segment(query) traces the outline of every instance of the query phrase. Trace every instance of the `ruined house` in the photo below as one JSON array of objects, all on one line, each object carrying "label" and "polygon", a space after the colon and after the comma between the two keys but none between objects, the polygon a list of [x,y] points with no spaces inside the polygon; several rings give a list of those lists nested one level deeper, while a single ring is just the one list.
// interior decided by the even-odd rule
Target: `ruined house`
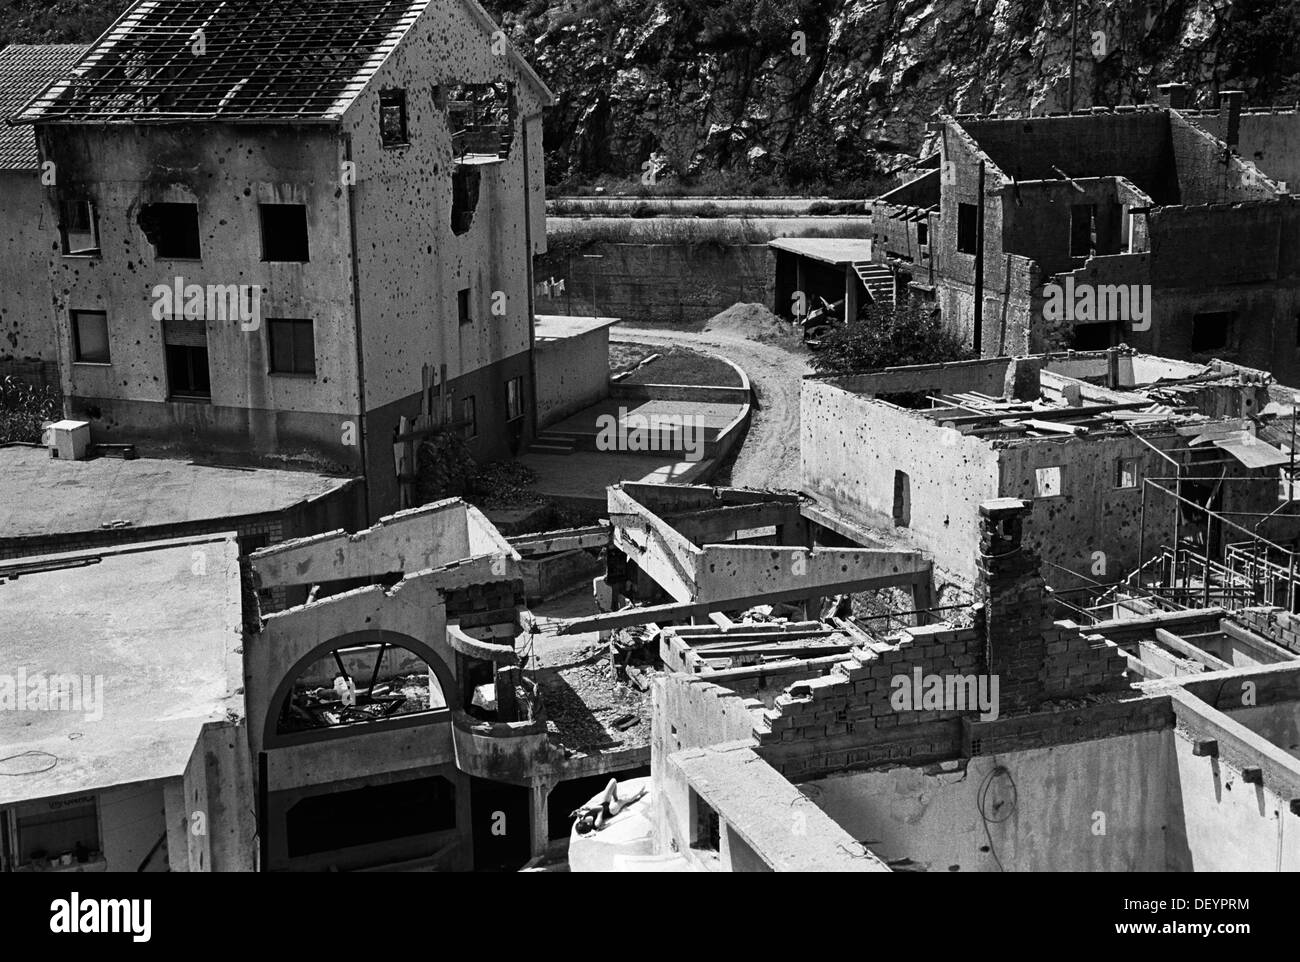
[{"label": "ruined house", "polygon": [[58,385],[58,319],[50,305],[44,185],[33,129],[7,126],[2,121],[67,71],[88,49],[82,45],[11,45],[0,49],[0,244],[4,244],[5,258],[0,270],[0,373],[20,373],[31,382]]},{"label": "ruined house", "polygon": [[1144,585],[1190,591],[1189,558],[1204,558],[1213,576],[1201,578],[1199,598],[1168,598],[1195,606],[1275,603],[1295,608],[1291,588],[1274,586],[1251,558],[1286,576],[1299,532],[1289,479],[1295,469],[1291,394],[1262,372],[1219,361],[1203,366],[1114,349],[1109,351],[991,359],[901,368],[860,375],[808,377],[804,381],[801,418],[804,489],[822,505],[864,525],[890,530],[931,557],[943,577],[970,586],[978,573],[978,504],[1004,496],[1031,502],[1024,538],[1042,558],[1045,578],[1063,597],[1115,584],[1149,563],[1164,564],[1138,576]]},{"label": "ruined house", "polygon": [[[859,639],[848,655],[672,673],[656,679],[649,830],[604,862],[621,871],[898,871],[915,872],[1295,870],[1300,855],[1292,838],[1300,808],[1300,776],[1294,724],[1300,672],[1294,618],[1267,608],[1228,618],[1218,609],[1082,626],[1049,615],[1038,560],[1023,540],[1027,504],[1005,498],[979,505],[979,587],[970,627],[942,623],[905,629],[887,640]],[[992,705],[974,696],[974,689],[995,677],[1001,682]],[[678,648],[701,628],[670,631]]]},{"label": "ruined house", "polygon": [[30,270],[29,242],[37,232],[53,301],[67,415],[91,421],[95,439],[227,460],[287,461],[366,475],[371,518],[401,505],[399,485],[414,469],[395,460],[394,443],[446,429],[461,434],[477,458],[506,457],[524,448],[533,430],[531,257],[545,249],[541,112],[552,96],[474,0],[456,2],[341,0],[312,4],[153,0],[132,5],[78,62],[16,112],[16,122],[35,127],[40,161],[53,172],[41,204],[19,211],[20,229],[7,228],[0,272]]},{"label": "ruined house", "polygon": [[1040,117],[960,116],[933,125],[939,151],[920,162],[921,175],[873,202],[874,259],[894,272],[896,294],[935,302],[946,324],[984,357],[1062,349],[1097,349],[1124,343],[1149,353],[1192,361],[1220,357],[1271,370],[1285,384],[1300,376],[1300,274],[1296,235],[1300,212],[1273,163],[1287,171],[1285,117],[1275,117],[1277,130],[1251,127],[1253,148],[1241,148],[1241,94],[1225,92],[1221,123],[1183,115],[1174,87],[1161,88],[1165,105],[1130,106]]}]

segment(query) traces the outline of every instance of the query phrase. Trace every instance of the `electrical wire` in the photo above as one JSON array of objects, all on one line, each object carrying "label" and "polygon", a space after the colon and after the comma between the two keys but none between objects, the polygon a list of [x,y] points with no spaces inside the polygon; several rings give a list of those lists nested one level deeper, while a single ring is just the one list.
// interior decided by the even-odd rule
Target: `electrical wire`
[{"label": "electrical wire", "polygon": [[[982,820],[990,852],[1001,873],[1006,871],[996,851],[988,825],[1005,822],[1014,814],[1018,806],[1018,791],[1010,772],[1005,766],[997,765],[984,776],[977,793],[977,808]],[[988,796],[994,780],[1000,776],[1005,776],[1011,787],[1010,803],[1002,817],[990,817],[988,813]],[[1005,803],[999,802],[999,806]]]},{"label": "electrical wire", "polygon": [[0,772],[0,775],[15,777],[46,773],[56,767],[59,763],[58,757],[50,753],[38,750],[31,750],[0,758],[0,765],[16,759],[28,757],[43,757],[51,760],[47,767],[23,772]]}]

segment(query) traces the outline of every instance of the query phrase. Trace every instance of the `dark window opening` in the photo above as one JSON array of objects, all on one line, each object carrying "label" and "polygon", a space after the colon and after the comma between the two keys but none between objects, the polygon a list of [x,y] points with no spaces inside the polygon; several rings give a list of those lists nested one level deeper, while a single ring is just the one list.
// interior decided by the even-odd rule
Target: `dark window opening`
[{"label": "dark window opening", "polygon": [[1235,312],[1207,312],[1194,315],[1193,322],[1191,350],[1196,353],[1226,349],[1230,346],[1235,319]]},{"label": "dark window opening", "polygon": [[96,801],[92,799],[55,808],[51,811],[18,817],[16,821],[17,835],[17,862],[21,865],[47,860],[54,861],[65,855],[71,855],[76,862],[84,863],[100,855],[100,842],[97,807]]},{"label": "dark window opening", "polygon": [[917,223],[917,245],[923,247],[928,245],[928,226],[924,223]]},{"label": "dark window opening", "polygon": [[305,205],[287,204],[260,204],[263,260],[273,262],[309,262],[309,248],[306,209]]},{"label": "dark window opening", "polygon": [[386,147],[409,145],[406,91],[401,89],[383,91],[380,94],[380,128],[382,145]]},{"label": "dark window opening", "polygon": [[509,380],[506,385],[507,395],[507,420],[513,421],[523,417],[524,410],[522,377],[517,377]]},{"label": "dark window opening", "polygon": [[1070,225],[1070,253],[1072,257],[1087,257],[1096,253],[1096,204],[1076,204],[1071,206]]},{"label": "dark window opening", "polygon": [[693,849],[718,852],[720,849],[721,825],[718,813],[695,791],[691,789],[691,797],[695,810],[695,821],[691,843]]},{"label": "dark window opening", "polygon": [[106,364],[110,363],[110,354],[107,327],[107,313],[100,311],[74,311],[71,314],[73,334],[74,360],[81,363],[95,363]]},{"label": "dark window opening", "polygon": [[958,231],[957,248],[960,253],[973,254],[977,253],[978,214],[976,205],[972,204],[958,203]]},{"label": "dark window opening", "polygon": [[167,376],[171,396],[178,398],[211,399],[211,387],[207,348],[187,345],[167,344],[166,349]]},{"label": "dark window opening", "polygon": [[201,258],[201,249],[197,205],[180,203],[145,204],[140,213],[138,223],[155,250],[155,255],[160,258],[197,260]]},{"label": "dark window opening", "polygon": [[100,245],[98,231],[98,215],[94,204],[86,200],[66,200],[60,203],[60,230],[62,250],[63,255],[96,255],[100,253]]},{"label": "dark window opening", "polygon": [[464,425],[464,436],[466,440],[478,437],[478,430],[476,408],[476,401],[474,396],[469,396],[462,400],[462,421]]},{"label": "dark window opening", "polygon": [[478,170],[459,164],[453,174],[453,201],[451,221],[452,230],[457,236],[467,232],[472,224],[474,212],[479,199],[480,177]]},{"label": "dark window opening", "polygon": [[905,472],[896,470],[894,476],[893,513],[893,522],[895,526],[906,527],[910,526],[910,476]]},{"label": "dark window opening", "polygon": [[313,321],[309,320],[293,319],[269,319],[267,323],[268,337],[270,344],[271,374],[316,375]]},{"label": "dark window opening", "polygon": [[464,288],[459,290],[457,296],[458,322],[461,327],[472,323],[472,318],[470,308],[470,288]]},{"label": "dark window opening", "polygon": [[1076,324],[1073,329],[1070,347],[1076,350],[1085,351],[1100,350],[1115,346],[1123,341],[1123,321],[1114,323],[1098,323]]},{"label": "dark window opening", "polygon": [[286,812],[285,825],[288,856],[294,858],[456,829],[455,787],[442,777],[429,777],[318,795],[300,800]]}]

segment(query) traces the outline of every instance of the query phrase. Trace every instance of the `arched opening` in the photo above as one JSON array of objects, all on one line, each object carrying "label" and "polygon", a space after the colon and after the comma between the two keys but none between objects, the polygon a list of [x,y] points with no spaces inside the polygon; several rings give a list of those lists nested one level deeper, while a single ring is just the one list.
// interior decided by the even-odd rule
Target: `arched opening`
[{"label": "arched opening", "polygon": [[428,646],[406,636],[379,630],[348,634],[322,644],[300,659],[282,680],[272,698],[265,727],[266,745],[362,731],[375,724],[407,725],[432,715],[449,714],[457,689],[449,668]]}]

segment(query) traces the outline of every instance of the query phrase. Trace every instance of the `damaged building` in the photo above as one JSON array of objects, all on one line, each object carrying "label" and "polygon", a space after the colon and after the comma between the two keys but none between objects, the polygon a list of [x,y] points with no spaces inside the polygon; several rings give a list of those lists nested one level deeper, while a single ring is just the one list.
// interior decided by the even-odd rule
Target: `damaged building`
[{"label": "damaged building", "polygon": [[[91,422],[95,441],[137,444],[143,453],[192,454],[242,463],[286,462],[365,476],[370,518],[404,506],[400,488],[411,472],[393,445],[441,431],[459,433],[477,458],[505,458],[524,449],[534,430],[531,258],[545,249],[541,113],[552,95],[475,2],[339,0],[318,4],[147,1],[133,4],[86,53],[12,112],[25,137],[34,129],[43,181],[24,207],[6,211],[0,291],[32,287],[32,251],[41,251],[40,283],[17,318],[6,302],[5,328],[19,324],[23,353],[57,361],[66,415]],[[54,358],[39,334],[52,327],[41,306],[53,303]]]},{"label": "damaged building", "polygon": [[938,149],[919,163],[920,176],[873,201],[873,260],[893,271],[896,296],[934,302],[947,326],[983,357],[1128,344],[1152,354],[1190,360],[1222,357],[1271,370],[1284,384],[1300,381],[1300,259],[1295,248],[1300,211],[1286,186],[1294,114],[1249,121],[1251,147],[1242,145],[1242,94],[1224,91],[1216,117],[1184,114],[1185,88],[1165,85],[1161,105],[1096,108],[1086,113],[1037,117],[959,116],[932,125]]},{"label": "damaged building", "polygon": [[[995,497],[1025,498],[1031,505],[1025,539],[1042,558],[1046,580],[1066,600],[1073,591],[1078,608],[1107,607],[1106,588],[1122,581],[1177,606],[1277,604],[1294,609],[1288,577],[1299,531],[1290,480],[1295,469],[1293,393],[1262,372],[1221,361],[1195,365],[1113,348],[1109,351],[988,359],[885,370],[861,375],[808,377],[803,383],[801,443],[804,489],[821,504],[869,528],[884,529],[924,551],[945,578],[969,587],[978,572],[978,504]],[[1287,584],[1281,587],[1258,575],[1266,567]]]},{"label": "damaged building", "polygon": [[[789,638],[790,656],[770,663],[669,672],[656,680],[652,774],[647,801],[618,816],[620,828],[608,841],[574,838],[569,855],[575,866],[590,858],[589,848],[604,844],[601,864],[618,871],[1287,871],[1298,867],[1293,822],[1300,814],[1300,773],[1294,724],[1300,667],[1291,616],[1260,608],[1243,618],[1212,610],[1082,626],[1051,617],[1037,558],[1023,539],[1029,505],[1013,498],[978,505],[980,567],[969,627],[935,622],[876,639],[848,620],[835,633],[854,642],[846,657],[827,658]],[[684,649],[707,627],[669,630],[664,651]],[[1001,682],[992,707],[975,694],[981,680]]]}]

